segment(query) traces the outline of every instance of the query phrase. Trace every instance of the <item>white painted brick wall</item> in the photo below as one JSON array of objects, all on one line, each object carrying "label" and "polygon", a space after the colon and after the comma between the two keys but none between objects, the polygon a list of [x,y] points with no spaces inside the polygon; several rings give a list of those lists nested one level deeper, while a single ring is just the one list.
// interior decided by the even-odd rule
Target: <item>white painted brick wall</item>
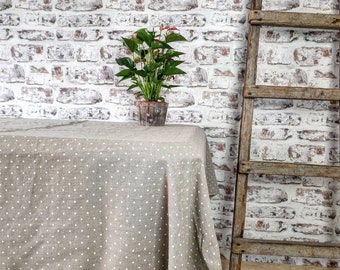
[{"label": "white painted brick wall", "polygon": [[[119,70],[114,59],[125,54],[121,44],[121,37],[130,35],[140,27],[157,27],[161,24],[176,26],[189,41],[180,45],[180,49],[185,52],[183,68],[188,74],[176,77],[176,83],[184,85],[167,93],[166,97],[170,104],[168,122],[197,124],[205,129],[210,145],[221,194],[211,200],[222,255],[228,257],[232,222],[235,176],[237,166],[238,134],[241,109],[243,79],[245,74],[248,0],[167,0],[163,1],[153,0],[0,0],[0,117],[11,117],[100,120],[107,121],[137,121],[133,95],[125,91],[126,86],[113,75]],[[250,183],[246,236],[277,239],[323,241],[340,241],[340,203],[339,186],[331,179],[320,179],[300,177],[262,176],[252,176]],[[339,104],[330,102],[273,100],[257,100],[255,106],[252,158],[260,160],[298,162],[309,162],[317,164],[338,164],[340,159],[339,146]],[[259,61],[258,83],[265,84],[301,86],[339,87],[339,33],[330,31],[323,32],[305,29],[292,29],[264,28],[261,33],[261,46]],[[304,12],[338,13],[338,0],[264,0],[264,9]],[[271,258],[263,256],[255,259],[310,265],[340,266],[340,261],[317,260],[280,257]]]}]

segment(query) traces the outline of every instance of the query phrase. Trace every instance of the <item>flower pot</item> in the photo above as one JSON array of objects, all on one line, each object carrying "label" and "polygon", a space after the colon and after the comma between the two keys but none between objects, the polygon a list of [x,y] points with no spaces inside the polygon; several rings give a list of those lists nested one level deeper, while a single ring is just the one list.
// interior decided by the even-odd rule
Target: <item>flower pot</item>
[{"label": "flower pot", "polygon": [[168,106],[168,103],[164,102],[152,101],[137,101],[138,112],[139,120],[140,125],[147,126],[164,126],[165,124]]}]

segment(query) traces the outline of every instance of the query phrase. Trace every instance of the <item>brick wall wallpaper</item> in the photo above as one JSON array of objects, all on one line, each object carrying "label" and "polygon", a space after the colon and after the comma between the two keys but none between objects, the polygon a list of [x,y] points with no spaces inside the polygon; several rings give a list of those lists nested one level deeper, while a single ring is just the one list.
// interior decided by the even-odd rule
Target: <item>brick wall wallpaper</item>
[{"label": "brick wall wallpaper", "polygon": [[[137,121],[133,94],[125,92],[126,85],[119,83],[114,75],[119,69],[114,60],[125,53],[121,45],[121,36],[129,36],[140,27],[155,28],[161,24],[178,27],[189,42],[179,44],[185,63],[181,66],[188,74],[176,77],[176,83],[183,85],[167,93],[166,98],[169,103],[168,123],[195,124],[205,129],[216,169],[220,193],[212,199],[216,231],[222,256],[228,257],[230,242],[241,108],[243,79],[245,74],[248,0],[20,0],[0,0],[0,117],[42,118],[111,121]],[[340,242],[340,185],[333,179],[321,179],[301,177],[286,177],[258,175],[251,178],[249,192],[246,228],[246,236],[276,239]],[[254,121],[252,158],[258,160],[305,162],[317,164],[340,164],[339,139],[339,104],[330,102],[274,100],[257,100]],[[264,28],[262,32],[259,59],[258,83],[272,85],[339,87],[339,48],[340,36],[338,32],[301,29]],[[338,13],[339,4],[337,0],[263,0],[264,9],[303,12]],[[246,256],[245,259],[309,265],[340,266],[340,261],[279,257],[272,258]]]}]

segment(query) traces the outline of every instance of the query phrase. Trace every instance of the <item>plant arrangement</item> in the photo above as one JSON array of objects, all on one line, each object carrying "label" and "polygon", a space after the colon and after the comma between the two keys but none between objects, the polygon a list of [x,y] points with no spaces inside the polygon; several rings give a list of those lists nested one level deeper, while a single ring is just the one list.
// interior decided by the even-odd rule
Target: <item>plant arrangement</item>
[{"label": "plant arrangement", "polygon": [[185,54],[174,49],[169,43],[186,40],[178,31],[177,27],[160,26],[158,31],[150,30],[143,28],[136,31],[131,38],[122,38],[123,44],[128,50],[129,56],[116,59],[117,64],[125,68],[116,74],[116,76],[122,77],[120,81],[130,79],[132,83],[127,90],[138,88],[139,90],[136,94],[142,97],[147,101],[164,101],[164,98],[161,96],[163,88],[165,91],[178,85],[169,84],[169,80],[178,74],[186,74],[183,70],[177,67],[185,61],[179,60],[179,55]]}]

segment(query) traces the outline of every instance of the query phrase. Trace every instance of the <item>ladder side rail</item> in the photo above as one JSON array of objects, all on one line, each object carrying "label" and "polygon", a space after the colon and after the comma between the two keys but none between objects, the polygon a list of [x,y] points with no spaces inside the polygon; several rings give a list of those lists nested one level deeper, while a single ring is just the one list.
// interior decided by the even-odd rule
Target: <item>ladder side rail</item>
[{"label": "ladder side rail", "polygon": [[[229,270],[241,270],[242,257],[242,253],[235,253],[233,247],[233,239],[237,237],[243,237],[244,226],[246,213],[246,200],[248,181],[248,175],[238,173],[236,177],[236,183],[234,203],[233,228],[231,245]],[[249,25],[248,38],[247,62],[246,65],[245,86],[256,84],[258,51],[260,34],[260,26],[253,26]],[[240,130],[245,133],[240,136],[239,145],[239,155],[238,160],[249,160],[251,135],[253,112],[253,99],[247,99],[243,98],[242,112],[242,116]],[[262,9],[262,0],[251,0],[251,10],[256,9]]]}]

